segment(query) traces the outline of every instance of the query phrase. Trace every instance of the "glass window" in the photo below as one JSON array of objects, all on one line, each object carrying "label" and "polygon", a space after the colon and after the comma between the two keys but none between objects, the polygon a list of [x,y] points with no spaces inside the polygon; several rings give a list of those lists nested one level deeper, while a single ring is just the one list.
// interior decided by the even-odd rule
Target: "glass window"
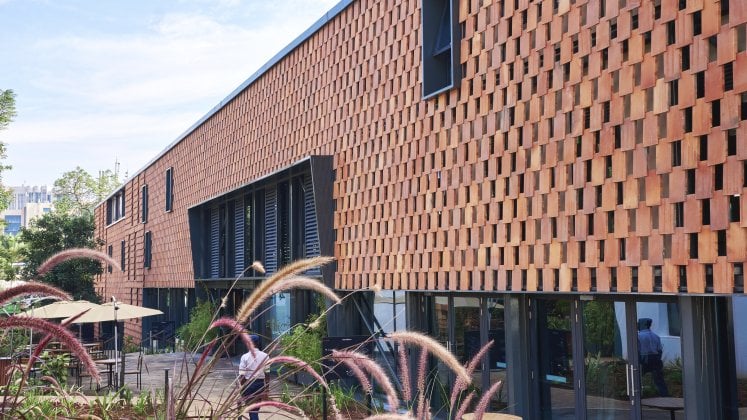
[{"label": "glass window", "polygon": [[423,96],[427,97],[454,86],[459,75],[459,63],[457,25],[455,0],[423,0],[422,5],[422,18],[423,44],[422,48],[423,60]]}]

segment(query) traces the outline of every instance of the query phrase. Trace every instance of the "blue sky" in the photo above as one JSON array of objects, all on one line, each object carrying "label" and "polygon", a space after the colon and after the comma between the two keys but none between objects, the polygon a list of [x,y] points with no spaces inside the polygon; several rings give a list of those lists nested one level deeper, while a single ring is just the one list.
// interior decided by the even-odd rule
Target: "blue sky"
[{"label": "blue sky", "polygon": [[94,174],[103,169],[113,169],[118,161],[121,176],[132,175],[223,99],[260,67],[331,8],[337,0],[0,0],[0,89],[13,89],[16,93],[17,117],[7,130],[0,131],[0,140],[8,145],[7,163],[14,167],[4,174],[4,185],[50,185],[64,172],[80,166]]}]

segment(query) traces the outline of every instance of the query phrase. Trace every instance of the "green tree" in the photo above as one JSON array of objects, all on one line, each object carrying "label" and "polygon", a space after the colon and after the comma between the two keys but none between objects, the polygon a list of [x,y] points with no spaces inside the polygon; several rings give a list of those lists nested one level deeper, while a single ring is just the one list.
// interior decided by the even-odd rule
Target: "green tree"
[{"label": "green tree", "polygon": [[[94,221],[91,215],[74,215],[58,212],[53,212],[46,214],[32,222],[30,227],[21,229],[20,238],[26,246],[21,254],[27,264],[21,272],[22,278],[29,279],[36,277],[37,269],[47,258],[60,251],[71,248],[95,248],[97,244],[94,238]],[[50,272],[45,275],[41,280],[64,290],[71,294],[75,299],[83,299],[96,302],[98,298],[94,290],[93,281],[94,276],[102,272],[101,263],[88,259],[75,259],[58,265]]]},{"label": "green tree", "polygon": [[[11,89],[6,90],[0,89],[0,130],[5,130],[16,115],[15,100],[15,94]],[[2,173],[12,168],[8,165],[0,164],[0,211],[6,210],[10,203],[12,196],[12,191],[5,187],[2,183]],[[0,162],[4,161],[7,157],[7,149],[5,143],[0,142]]]},{"label": "green tree", "polygon": [[55,206],[56,211],[68,214],[77,215],[93,214],[95,206],[121,185],[118,174],[110,170],[106,170],[100,171],[98,177],[93,176],[80,167],[76,167],[74,170],[66,172],[58,179],[54,182],[55,193],[58,197]]},{"label": "green tree", "polygon": [[24,245],[19,239],[18,237],[10,235],[0,235],[0,278],[7,280],[13,280],[19,275],[19,267],[12,264],[22,262],[23,258],[22,254]]}]

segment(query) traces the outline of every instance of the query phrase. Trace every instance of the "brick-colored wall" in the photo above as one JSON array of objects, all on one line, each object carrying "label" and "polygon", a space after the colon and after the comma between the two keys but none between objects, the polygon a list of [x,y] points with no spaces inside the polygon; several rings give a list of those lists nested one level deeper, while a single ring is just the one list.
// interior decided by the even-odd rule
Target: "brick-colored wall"
[{"label": "brick-colored wall", "polygon": [[[733,0],[722,23],[721,2],[712,0],[600,1],[460,0],[462,80],[457,88],[426,101],[421,100],[420,1],[355,1],[129,183],[127,218],[105,229],[103,208],[97,209],[98,235],[117,249],[123,234],[135,245],[125,274],[103,275],[107,295],[133,287],[192,287],[187,208],[314,154],[333,154],[335,170],[337,286],[348,290],[378,283],[385,288],[457,290],[553,290],[556,272],[559,291],[592,291],[591,270],[596,269],[596,291],[609,291],[611,270],[617,270],[617,292],[633,289],[633,267],[638,270],[637,292],[654,292],[653,266],[662,266],[662,292],[680,292],[678,266],[687,267],[686,292],[701,293],[705,290],[705,264],[713,264],[715,293],[733,292],[733,262],[745,261],[747,216],[743,160],[747,159],[747,123],[741,119],[740,95],[747,90],[747,54],[739,43],[746,37],[747,2]],[[174,212],[164,213],[164,172],[173,165],[175,181]],[[139,190],[144,182],[150,187],[150,217],[147,224],[139,224]],[[142,236],[147,229],[153,231],[153,268],[142,269]],[[737,194],[742,207],[739,221],[729,222],[729,197]],[[726,231],[727,255],[718,255],[717,231]],[[725,91],[724,68],[731,62],[734,87]],[[736,132],[736,154],[728,155],[727,130]],[[684,225],[676,228],[676,203],[684,203]],[[712,107],[720,100],[720,126],[712,127]],[[697,234],[698,258],[690,259],[690,234]],[[697,72],[704,72],[705,94],[697,98]],[[718,164],[723,167],[723,189],[713,188]],[[710,224],[702,227],[702,204],[710,204]],[[695,193],[687,194],[689,169],[695,170]],[[692,131],[685,132],[684,117],[687,109],[692,109]],[[682,48],[688,46],[690,69],[682,70]],[[701,14],[700,35],[693,36],[693,15]],[[700,136],[706,136],[707,159],[700,160]],[[678,80],[678,101],[670,98],[670,82]],[[674,168],[672,153],[680,140],[681,160]],[[674,22],[673,43],[668,38],[668,22]],[[619,259],[624,238],[625,260]],[[603,240],[605,261],[599,260]]]}]

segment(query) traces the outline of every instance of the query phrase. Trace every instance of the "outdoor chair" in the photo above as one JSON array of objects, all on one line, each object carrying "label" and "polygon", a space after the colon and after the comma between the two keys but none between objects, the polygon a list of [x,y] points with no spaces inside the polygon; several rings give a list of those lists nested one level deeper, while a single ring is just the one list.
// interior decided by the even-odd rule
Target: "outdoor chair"
[{"label": "outdoor chair", "polygon": [[136,369],[130,370],[125,370],[124,375],[136,375],[136,379],[137,389],[141,389],[142,381],[143,356],[143,352],[139,352],[137,360]]}]

